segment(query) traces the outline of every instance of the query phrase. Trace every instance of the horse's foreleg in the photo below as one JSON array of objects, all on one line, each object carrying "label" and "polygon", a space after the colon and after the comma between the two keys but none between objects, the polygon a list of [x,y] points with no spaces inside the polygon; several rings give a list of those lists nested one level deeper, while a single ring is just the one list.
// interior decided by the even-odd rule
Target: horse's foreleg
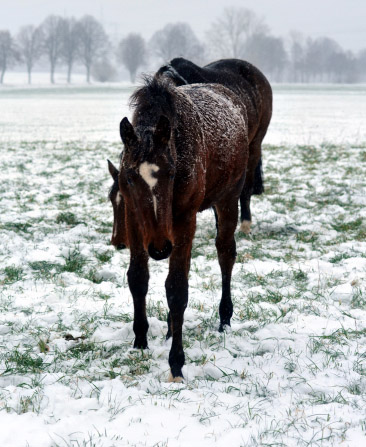
[{"label": "horse's foreleg", "polygon": [[134,319],[133,328],[135,335],[134,348],[143,349],[148,347],[147,342],[148,321],[146,315],[146,296],[148,288],[149,273],[148,270],[148,257],[145,251],[139,254],[131,255],[130,267],[127,273],[129,287],[133,297],[134,309]]},{"label": "horse's foreleg", "polygon": [[143,247],[141,237],[138,231],[138,227],[133,221],[133,216],[129,215],[128,220],[129,240],[131,241],[130,248],[131,253],[130,260],[130,265],[127,274],[129,287],[133,298],[134,308],[134,319],[133,328],[135,335],[134,348],[143,349],[148,347],[147,340],[148,323],[146,313],[146,296],[148,288],[149,275],[148,266],[148,255]]},{"label": "horse's foreleg", "polygon": [[219,307],[220,321],[219,332],[223,331],[225,324],[230,326],[230,322],[233,312],[233,306],[231,298],[231,280],[232,270],[235,262],[236,254],[236,245],[234,237],[234,234],[238,217],[238,209],[236,201],[216,207],[218,218],[218,231],[216,239],[216,245],[222,276],[222,296]]},{"label": "horse's foreleg", "polygon": [[188,274],[190,265],[190,261],[192,242],[195,230],[195,217],[181,223],[180,225],[175,225],[174,232],[174,247],[170,257],[169,272],[165,285],[168,304],[170,312],[169,311],[168,325],[170,322],[170,327],[167,335],[172,334],[172,344],[169,356],[169,363],[171,371],[170,381],[180,382],[183,378],[182,369],[185,359],[182,342],[182,330],[184,314],[188,301]]},{"label": "horse's foreleg", "polygon": [[166,336],[166,340],[167,340],[172,336],[171,327],[171,319],[170,310],[168,313],[167,320],[168,330]]}]

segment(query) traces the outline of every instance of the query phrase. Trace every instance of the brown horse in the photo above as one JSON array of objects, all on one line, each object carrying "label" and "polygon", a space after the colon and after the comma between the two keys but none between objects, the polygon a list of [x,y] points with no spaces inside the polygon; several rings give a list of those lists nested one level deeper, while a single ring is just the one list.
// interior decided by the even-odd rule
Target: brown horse
[{"label": "brown horse", "polygon": [[[252,219],[250,207],[251,196],[263,194],[263,186],[261,152],[261,145],[270,123],[272,112],[272,89],[266,77],[255,67],[247,61],[235,59],[225,59],[213,62],[201,68],[185,58],[175,58],[168,64],[160,68],[154,77],[168,78],[177,86],[196,83],[218,83],[227,87],[236,94],[246,107],[248,115],[248,125],[249,157],[244,186],[240,197],[241,211],[240,222],[240,232],[249,233]],[[123,198],[116,196],[118,189],[117,181],[118,171],[109,161],[109,169],[114,179],[114,185],[111,196],[114,212],[114,228],[111,243],[118,248],[124,248],[126,244],[126,234],[124,226],[124,205]]]},{"label": "brown horse", "polygon": [[216,245],[222,276],[222,296],[219,309],[220,317],[220,330],[229,325],[233,310],[230,287],[232,270],[236,255],[234,235],[238,217],[238,201],[243,187],[248,159],[248,123],[246,107],[232,91],[218,84],[199,84],[177,87],[163,79],[150,78],[132,96],[131,103],[134,109],[132,124],[125,118],[121,121],[120,132],[125,147],[119,172],[118,176],[119,190],[110,192],[117,198],[123,197],[125,204],[126,241],[130,249],[130,265],[128,271],[128,281],[134,304],[134,348],[146,348],[148,324],[146,316],[146,298],[149,277],[148,264],[149,256],[156,260],[169,257],[169,273],[165,283],[169,312],[167,337],[173,337],[169,360],[172,381],[181,381],[184,356],[182,344],[182,332],[183,316],[188,300],[188,275],[190,264],[192,242],[196,227],[196,216],[198,212],[211,207],[215,208],[218,220]]}]

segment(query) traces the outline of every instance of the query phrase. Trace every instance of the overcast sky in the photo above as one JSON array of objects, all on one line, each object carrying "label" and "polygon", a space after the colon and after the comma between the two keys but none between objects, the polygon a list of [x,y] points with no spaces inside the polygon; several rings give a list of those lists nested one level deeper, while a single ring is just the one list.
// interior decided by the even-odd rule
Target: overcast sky
[{"label": "overcast sky", "polygon": [[312,37],[327,36],[334,38],[345,49],[356,51],[366,47],[366,0],[203,0],[50,0],[0,0],[0,29],[8,29],[14,33],[24,24],[39,24],[49,13],[79,17],[85,14],[90,14],[101,20],[109,33],[113,32],[121,37],[133,31],[142,33],[145,38],[150,38],[153,33],[167,23],[181,21],[188,22],[201,39],[213,20],[219,17],[225,7],[232,5],[249,8],[264,18],[274,35],[285,37],[292,30],[297,30]]}]

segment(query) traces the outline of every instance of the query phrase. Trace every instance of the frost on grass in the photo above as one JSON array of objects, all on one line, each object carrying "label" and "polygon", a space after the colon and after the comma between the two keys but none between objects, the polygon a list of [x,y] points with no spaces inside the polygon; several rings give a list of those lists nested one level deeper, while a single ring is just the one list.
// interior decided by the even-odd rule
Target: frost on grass
[{"label": "frost on grass", "polygon": [[[106,196],[110,181],[104,160],[118,153],[119,147],[112,144],[46,144],[42,142],[2,148],[1,163],[6,167],[1,178],[1,217],[0,366],[1,444],[40,446],[75,445],[187,445],[198,440],[201,445],[294,445],[350,445],[365,438],[364,410],[366,402],[366,321],[365,274],[366,266],[365,149],[347,146],[265,147],[266,194],[253,202],[254,220],[251,236],[237,233],[238,258],[233,277],[234,316],[231,329],[220,335],[217,330],[221,280],[214,245],[214,219],[211,211],[200,215],[192,256],[189,306],[185,314],[184,337],[186,360],[184,384],[168,384],[168,362],[169,342],[165,342],[167,308],[163,289],[168,263],[150,261],[151,277],[148,297],[149,351],[132,350],[132,302],[125,277],[129,258],[128,251],[116,252],[109,244],[113,216]],[[21,416],[24,429],[13,431]]]},{"label": "frost on grass", "polygon": [[133,350],[132,302],[125,277],[130,258],[127,251],[116,252],[109,244],[112,228],[112,211],[106,196],[111,183],[105,159],[116,160],[121,146],[106,142],[1,142],[0,213],[0,424],[0,445],[40,447],[73,446],[151,446],[222,445],[343,446],[363,445],[365,440],[366,372],[366,148],[361,145],[269,146],[264,148],[265,194],[253,200],[253,227],[249,236],[236,232],[238,256],[233,275],[234,314],[231,329],[218,333],[218,307],[221,291],[221,279],[214,243],[214,217],[210,211],[200,214],[192,254],[189,303],[184,322],[185,383],[168,383],[168,355],[171,343],[165,341],[167,310],[164,287],[168,261],[150,262],[151,277],[148,296],[149,350]]}]

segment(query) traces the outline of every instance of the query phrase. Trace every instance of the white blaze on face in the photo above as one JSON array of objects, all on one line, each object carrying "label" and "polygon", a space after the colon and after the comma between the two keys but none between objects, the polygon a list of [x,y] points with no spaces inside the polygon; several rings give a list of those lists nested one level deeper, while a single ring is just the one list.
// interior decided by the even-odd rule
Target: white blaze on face
[{"label": "white blaze on face", "polygon": [[120,192],[118,191],[116,198],[116,205],[118,206],[120,202],[122,197]]},{"label": "white blaze on face", "polygon": [[154,195],[152,190],[154,186],[155,186],[157,182],[157,178],[154,177],[153,174],[159,171],[160,168],[156,165],[155,164],[151,164],[145,161],[139,166],[139,174],[148,185],[150,188],[152,195],[155,215],[157,218],[157,200],[155,195]]}]

